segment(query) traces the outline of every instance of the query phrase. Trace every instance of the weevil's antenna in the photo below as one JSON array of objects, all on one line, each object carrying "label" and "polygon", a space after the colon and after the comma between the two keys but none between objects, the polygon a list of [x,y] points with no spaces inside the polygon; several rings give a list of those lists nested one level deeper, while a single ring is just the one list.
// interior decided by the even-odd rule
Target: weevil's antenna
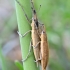
[{"label": "weevil's antenna", "polygon": [[30,0],[32,6],[31,7],[33,14],[33,15],[36,14],[36,9],[35,11],[34,5],[32,0]]},{"label": "weevil's antenna", "polygon": [[34,9],[34,5],[32,0],[30,0],[32,5],[33,10]]},{"label": "weevil's antenna", "polygon": [[41,6],[40,4],[38,11],[37,12],[41,11],[40,10]]},{"label": "weevil's antenna", "polygon": [[23,7],[18,0],[15,1],[19,4],[23,11],[25,16],[29,23],[31,23],[26,13],[25,12]]},{"label": "weevil's antenna", "polygon": [[[30,0],[32,7],[31,7],[33,14],[36,14],[36,9],[35,11],[34,5],[32,0]],[[41,6],[40,4],[38,11],[39,13]]]}]

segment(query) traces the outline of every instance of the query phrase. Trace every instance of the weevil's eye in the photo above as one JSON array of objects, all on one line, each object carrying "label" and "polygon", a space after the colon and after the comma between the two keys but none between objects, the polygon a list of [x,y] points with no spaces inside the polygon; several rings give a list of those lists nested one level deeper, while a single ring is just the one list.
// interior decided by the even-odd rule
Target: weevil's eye
[{"label": "weevil's eye", "polygon": [[36,25],[38,28],[38,21],[36,21]]},{"label": "weevil's eye", "polygon": [[42,33],[45,33],[45,31],[42,31]]},{"label": "weevil's eye", "polygon": [[41,25],[44,26],[44,24]]},{"label": "weevil's eye", "polygon": [[36,11],[34,9],[34,14],[36,14]]},{"label": "weevil's eye", "polygon": [[43,33],[45,33],[44,31]]}]

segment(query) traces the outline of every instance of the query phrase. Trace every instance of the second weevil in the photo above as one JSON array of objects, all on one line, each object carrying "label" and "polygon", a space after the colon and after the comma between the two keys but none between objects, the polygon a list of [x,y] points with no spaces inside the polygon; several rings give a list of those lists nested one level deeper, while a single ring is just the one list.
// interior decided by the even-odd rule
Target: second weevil
[{"label": "second weevil", "polygon": [[49,54],[48,42],[47,39],[45,27],[46,26],[42,25],[42,29],[40,39],[41,37],[41,44],[40,42],[41,51],[41,55],[40,53],[41,58],[41,62],[42,70],[46,70],[47,64],[48,64]]}]

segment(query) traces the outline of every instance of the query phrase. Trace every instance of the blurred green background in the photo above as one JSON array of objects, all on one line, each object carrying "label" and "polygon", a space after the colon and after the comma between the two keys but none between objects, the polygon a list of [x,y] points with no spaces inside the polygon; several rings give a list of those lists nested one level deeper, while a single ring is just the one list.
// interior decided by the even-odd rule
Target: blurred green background
[{"label": "blurred green background", "polygon": [[[46,32],[48,37],[49,47],[50,53],[48,66],[47,70],[70,70],[70,0],[35,0],[34,4],[37,11],[38,18],[40,21],[40,22],[45,24],[46,26]],[[21,67],[20,63],[14,63],[15,60],[17,60],[21,62],[22,65],[21,58],[22,59],[20,47],[19,41],[19,37],[17,33],[18,30],[17,23],[16,15],[15,4],[14,0],[0,0],[0,70],[22,70],[22,66]],[[41,7],[39,11],[38,12],[39,6],[41,3]]]}]

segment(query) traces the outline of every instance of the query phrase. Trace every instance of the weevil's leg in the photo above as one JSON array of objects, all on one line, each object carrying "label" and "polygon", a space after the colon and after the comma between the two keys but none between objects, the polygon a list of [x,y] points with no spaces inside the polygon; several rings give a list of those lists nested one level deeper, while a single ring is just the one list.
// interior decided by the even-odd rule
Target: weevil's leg
[{"label": "weevil's leg", "polygon": [[31,7],[33,15],[34,17],[36,15],[36,11],[34,7],[33,1],[31,0],[30,0],[31,4]]},{"label": "weevil's leg", "polygon": [[37,48],[41,41],[40,41],[35,45],[37,46],[34,46],[32,45],[34,49]]},{"label": "weevil's leg", "polygon": [[41,54],[40,57],[38,60],[35,60],[33,61],[37,63],[37,68],[39,64],[38,61],[42,60]]},{"label": "weevil's leg", "polygon": [[[38,64],[40,63],[36,62],[37,67],[40,65]],[[35,61],[34,60],[34,62],[35,62]]]},{"label": "weevil's leg", "polygon": [[25,16],[29,23],[30,24],[31,23],[26,13],[25,12],[23,7],[18,0],[15,1],[19,4],[23,11]]},{"label": "weevil's leg", "polygon": [[42,55],[40,53],[40,58],[37,60],[33,62],[37,62],[41,60],[42,60]]},{"label": "weevil's leg", "polygon": [[30,41],[30,44],[28,53],[25,59],[21,61],[25,62],[29,56],[29,55],[31,51],[31,47],[32,49],[31,44],[32,46],[32,41]]},{"label": "weevil's leg", "polygon": [[39,62],[38,64],[39,59],[38,61],[36,60],[33,61],[36,62],[37,67],[39,66]]},{"label": "weevil's leg", "polygon": [[42,59],[39,59],[33,62],[37,62]]},{"label": "weevil's leg", "polygon": [[[35,45],[37,46],[34,46],[32,45],[34,49],[38,47],[38,44],[42,41],[40,41]],[[34,60],[34,62],[36,62],[38,68],[39,63],[38,62]]]},{"label": "weevil's leg", "polygon": [[23,35],[21,34],[17,31],[17,33],[18,33],[20,37],[24,37],[26,35],[30,32],[32,31],[30,30],[28,31]]}]

